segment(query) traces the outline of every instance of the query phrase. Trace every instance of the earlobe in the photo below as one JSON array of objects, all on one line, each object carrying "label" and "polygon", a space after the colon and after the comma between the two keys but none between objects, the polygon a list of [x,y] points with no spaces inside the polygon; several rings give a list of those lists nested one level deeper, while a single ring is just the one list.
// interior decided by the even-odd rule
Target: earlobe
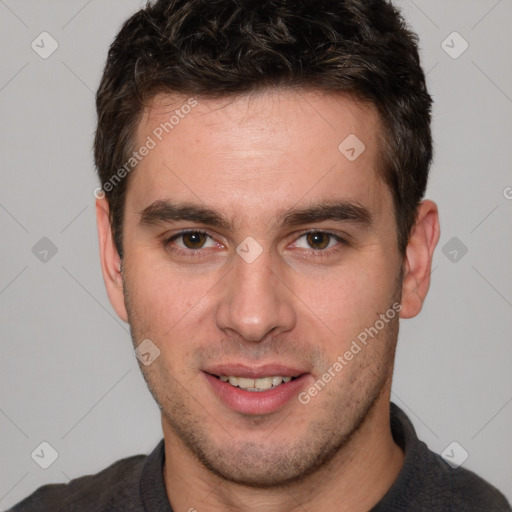
[{"label": "earlobe", "polygon": [[123,321],[128,322],[128,317],[124,301],[123,284],[121,269],[122,263],[114,243],[112,233],[109,217],[109,207],[106,198],[96,199],[96,209],[99,244],[102,272],[107,292],[110,301],[117,314]]},{"label": "earlobe", "polygon": [[433,201],[425,200],[418,206],[416,220],[411,232],[409,242],[407,246],[404,264],[404,275],[402,285],[402,308],[400,318],[410,318],[416,316],[421,310],[430,286],[430,278],[433,254],[440,236],[440,229],[437,205]]}]

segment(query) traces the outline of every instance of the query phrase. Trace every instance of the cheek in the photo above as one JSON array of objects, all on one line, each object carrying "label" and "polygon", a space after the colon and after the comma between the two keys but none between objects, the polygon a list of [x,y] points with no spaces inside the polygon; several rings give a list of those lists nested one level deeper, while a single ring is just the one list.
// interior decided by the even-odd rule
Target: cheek
[{"label": "cheek", "polygon": [[152,317],[166,317],[170,320],[182,316],[196,304],[204,294],[204,279],[197,275],[181,271],[161,253],[153,248],[146,251],[142,248],[133,252],[128,269],[129,273],[129,280],[137,301],[137,306],[144,309],[144,313]]},{"label": "cheek", "polygon": [[311,279],[302,277],[296,279],[293,289],[308,307],[315,324],[320,320],[338,337],[353,336],[357,330],[374,323],[379,314],[388,309],[394,300],[394,292],[396,285],[394,272],[389,262],[378,261],[360,256],[357,261],[333,267],[326,272]]},{"label": "cheek", "polygon": [[181,276],[172,276],[168,273],[145,269],[143,272],[135,273],[130,276],[130,298],[131,316],[130,327],[139,344],[141,340],[148,338],[157,346],[160,352],[154,363],[141,369],[159,394],[163,385],[171,394],[179,391],[180,383],[188,383],[191,379],[189,366],[194,359],[194,348],[197,344],[200,327],[198,327],[197,316],[201,306],[201,297],[205,294],[195,290],[195,286]]},{"label": "cheek", "polygon": [[126,266],[127,283],[131,314],[131,326],[138,339],[150,338],[158,345],[164,357],[172,367],[174,361],[188,356],[193,352],[192,348],[206,335],[210,328],[210,324],[205,322],[205,318],[212,318],[212,299],[214,295],[215,285],[219,280],[219,276],[213,272],[202,273],[189,271],[180,271],[170,263],[144,255],[144,257],[133,257]]}]

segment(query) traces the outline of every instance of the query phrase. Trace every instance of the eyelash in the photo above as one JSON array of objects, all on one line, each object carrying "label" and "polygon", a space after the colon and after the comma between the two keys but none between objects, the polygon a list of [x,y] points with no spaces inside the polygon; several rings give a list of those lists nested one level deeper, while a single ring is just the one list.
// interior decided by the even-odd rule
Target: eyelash
[{"label": "eyelash", "polygon": [[[174,253],[190,256],[192,255],[199,256],[203,256],[203,249],[184,249],[172,247],[171,242],[189,233],[194,233],[206,235],[208,238],[213,239],[213,237],[206,231],[199,229],[187,229],[175,234],[170,237],[165,238],[162,242],[163,247]],[[311,233],[319,233],[324,234],[335,240],[335,241],[344,246],[348,246],[350,245],[348,241],[340,236],[330,232],[317,229],[310,229],[300,234],[296,240],[297,240]],[[339,251],[339,248],[331,248],[329,249],[318,250],[312,249],[311,250],[313,257],[318,258],[329,256]]]}]

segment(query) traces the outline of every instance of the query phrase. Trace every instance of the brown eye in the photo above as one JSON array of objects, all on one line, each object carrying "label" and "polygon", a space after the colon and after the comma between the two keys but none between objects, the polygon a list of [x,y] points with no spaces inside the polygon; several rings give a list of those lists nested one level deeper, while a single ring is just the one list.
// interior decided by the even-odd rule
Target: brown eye
[{"label": "brown eye", "polygon": [[188,232],[181,234],[184,246],[190,249],[201,249],[205,242],[206,242],[207,236],[205,233],[199,232]]},{"label": "brown eye", "polygon": [[[176,252],[181,252],[183,255],[183,251],[187,252],[190,254],[196,254],[200,253],[202,249],[210,248],[215,246],[215,243],[211,236],[206,232],[195,230],[188,230],[186,231],[182,231],[170,237],[163,240],[163,246],[168,250]],[[210,245],[208,248],[208,241]]]},{"label": "brown eye", "polygon": [[329,244],[331,237],[328,233],[318,232],[312,232],[307,234],[307,242],[311,247],[315,249],[322,250],[326,248]]},{"label": "brown eye", "polygon": [[350,244],[343,238],[331,232],[315,230],[310,230],[310,231],[303,233],[297,240],[294,245],[297,248],[305,250],[312,256],[318,258],[331,256],[340,251],[344,247],[348,247]]}]

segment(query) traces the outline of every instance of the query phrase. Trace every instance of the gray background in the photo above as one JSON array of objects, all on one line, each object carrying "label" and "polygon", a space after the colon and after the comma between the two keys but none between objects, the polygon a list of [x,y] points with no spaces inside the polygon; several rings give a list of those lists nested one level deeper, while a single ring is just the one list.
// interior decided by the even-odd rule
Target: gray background
[{"label": "gray background", "polygon": [[[102,469],[120,457],[149,452],[162,436],[158,409],[149,394],[134,358],[127,326],[116,317],[108,301],[101,276],[95,223],[93,190],[97,186],[91,151],[95,122],[94,97],[109,45],[124,19],[143,4],[138,0],[31,0],[0,0],[0,144],[1,150],[0,227],[2,235],[0,279],[1,354],[0,359],[0,510],[5,510],[44,483],[63,481]],[[440,206],[442,235],[434,262],[430,295],[419,318],[402,322],[392,399],[410,415],[422,439],[439,454],[454,440],[470,454],[463,465],[485,477],[512,499],[512,353],[510,332],[512,325],[512,199],[512,131],[511,0],[403,0],[398,3],[420,37],[423,63],[435,103],[433,127],[436,153],[428,194]],[[42,469],[30,456],[43,440],[52,444],[59,456],[48,469]],[[43,60],[30,45],[45,30],[60,44],[51,56]],[[469,48],[455,60],[443,49],[442,42],[455,30],[469,43]],[[34,254],[33,247],[45,236],[58,248],[55,255]],[[451,36],[443,46],[454,54],[463,49],[461,39]]]}]

